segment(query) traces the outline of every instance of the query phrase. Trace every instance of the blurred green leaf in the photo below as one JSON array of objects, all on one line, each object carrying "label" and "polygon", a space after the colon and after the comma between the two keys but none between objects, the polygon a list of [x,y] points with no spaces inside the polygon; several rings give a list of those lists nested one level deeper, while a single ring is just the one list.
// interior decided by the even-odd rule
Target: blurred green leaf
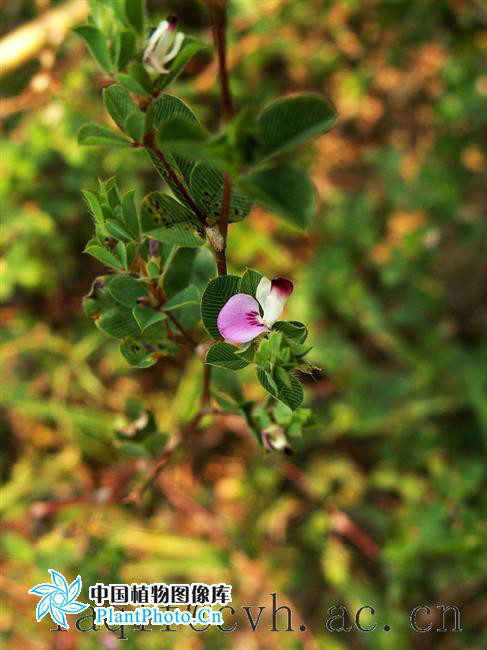
[{"label": "blurred green leaf", "polygon": [[161,92],[165,88],[169,86],[181,73],[187,64],[195,55],[204,50],[211,51],[210,47],[189,36],[185,36],[182,47],[180,51],[174,60],[170,65],[169,73],[160,75],[155,81],[154,85],[157,92]]},{"label": "blurred green leaf", "polygon": [[130,30],[125,30],[119,33],[119,47],[117,59],[117,68],[119,71],[124,69],[132,59],[135,53],[136,45],[136,39],[134,33]]},{"label": "blurred green leaf", "polygon": [[264,157],[269,157],[283,152],[325,132],[331,128],[336,120],[336,111],[329,101],[325,97],[315,94],[309,93],[301,95],[279,99],[275,101],[260,114],[257,120],[261,144],[261,152]]},{"label": "blurred green leaf", "polygon": [[163,311],[153,309],[145,305],[139,304],[134,307],[132,312],[135,319],[141,331],[143,332],[149,327],[154,324],[166,319],[166,316]]},{"label": "blurred green leaf", "polygon": [[179,292],[172,296],[168,301],[164,303],[163,307],[164,311],[170,311],[189,305],[200,305],[200,294],[196,287],[191,285]]},{"label": "blurred green leaf", "polygon": [[140,111],[136,111],[129,114],[125,121],[125,130],[130,137],[136,142],[140,143],[143,139],[144,135],[145,119],[145,115]]},{"label": "blurred green leaf", "polygon": [[97,62],[105,72],[109,73],[112,68],[112,63],[105,34],[95,27],[91,25],[82,25],[72,30],[76,33],[84,40],[88,48]]},{"label": "blurred green leaf", "polygon": [[78,133],[78,142],[82,145],[92,145],[114,147],[121,147],[131,146],[131,142],[124,135],[117,133],[106,127],[95,124],[88,124],[81,127]]},{"label": "blurred green leaf", "polygon": [[315,190],[308,176],[300,170],[289,166],[280,166],[261,171],[254,171],[243,178],[241,182],[247,192],[264,207],[277,214],[289,223],[301,229],[308,227],[315,212],[316,206]]},{"label": "blurred green leaf", "polygon": [[125,0],[125,13],[129,22],[132,26],[139,34],[143,34],[144,24],[144,0]]}]

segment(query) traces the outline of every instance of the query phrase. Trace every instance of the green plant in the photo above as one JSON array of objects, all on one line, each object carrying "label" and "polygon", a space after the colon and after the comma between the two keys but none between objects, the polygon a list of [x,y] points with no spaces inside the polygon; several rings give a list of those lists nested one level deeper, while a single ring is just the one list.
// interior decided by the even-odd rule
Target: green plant
[{"label": "green plant", "polygon": [[[288,449],[288,436],[299,436],[311,419],[310,410],[302,408],[303,394],[299,373],[312,371],[308,361],[307,328],[302,322],[278,320],[293,284],[280,277],[271,282],[259,272],[248,268],[240,275],[227,274],[227,237],[229,225],[244,220],[256,202],[298,228],[306,229],[315,211],[315,189],[305,172],[286,161],[286,154],[331,128],[336,118],[334,108],[324,96],[310,93],[280,98],[257,113],[248,106],[235,113],[227,71],[225,38],[226,2],[208,0],[220,79],[222,127],[215,133],[209,132],[183,100],[166,92],[191,58],[208,46],[178,32],[174,15],[161,23],[148,39],[143,1],[131,1],[122,6],[120,2],[93,3],[89,23],[76,29],[109,80],[103,92],[104,105],[119,130],[100,124],[87,124],[79,130],[79,144],[144,149],[165,183],[165,192],[151,191],[137,207],[134,189],[120,191],[115,178],[100,182],[97,190],[83,192],[95,223],[95,234],[84,250],[110,269],[110,273],[96,279],[83,307],[102,332],[120,341],[120,351],[131,366],[144,369],[155,364],[161,357],[180,354],[183,345],[201,357],[205,365],[200,408],[193,425],[207,412],[236,412],[242,414],[261,444],[270,449]],[[252,365],[267,396],[264,406],[245,399],[239,384],[227,376]],[[201,339],[200,319],[210,339]]]}]

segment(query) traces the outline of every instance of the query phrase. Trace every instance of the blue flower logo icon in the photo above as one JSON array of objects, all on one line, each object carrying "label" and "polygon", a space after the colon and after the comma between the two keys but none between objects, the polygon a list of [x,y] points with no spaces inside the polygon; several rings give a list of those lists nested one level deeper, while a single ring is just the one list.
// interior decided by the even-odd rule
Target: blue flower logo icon
[{"label": "blue flower logo icon", "polygon": [[75,601],[81,591],[82,583],[80,575],[69,585],[64,576],[59,572],[52,569],[48,569],[53,583],[42,583],[35,586],[27,592],[36,595],[43,596],[36,607],[36,619],[38,623],[48,612],[56,624],[64,628],[69,629],[66,617],[66,614],[76,614],[87,609],[90,605]]}]

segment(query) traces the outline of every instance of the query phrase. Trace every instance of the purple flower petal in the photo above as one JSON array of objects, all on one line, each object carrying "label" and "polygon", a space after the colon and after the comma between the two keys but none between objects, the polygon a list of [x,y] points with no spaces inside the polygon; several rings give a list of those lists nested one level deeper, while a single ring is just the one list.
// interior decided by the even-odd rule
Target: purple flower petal
[{"label": "purple flower petal", "polygon": [[217,319],[217,325],[221,334],[226,340],[236,343],[246,343],[269,329],[262,322],[259,312],[259,306],[256,300],[251,296],[247,294],[236,294],[229,299],[220,312]]},{"label": "purple flower petal", "polygon": [[277,292],[283,299],[287,299],[293,290],[293,283],[289,280],[285,278],[278,278],[273,279],[271,283],[272,287],[270,292]]}]

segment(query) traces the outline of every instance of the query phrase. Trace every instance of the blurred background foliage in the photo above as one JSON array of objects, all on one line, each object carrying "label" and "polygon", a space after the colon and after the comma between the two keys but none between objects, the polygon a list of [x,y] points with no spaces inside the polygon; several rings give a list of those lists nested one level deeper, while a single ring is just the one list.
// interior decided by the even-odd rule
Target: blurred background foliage
[{"label": "blurred background foliage", "polygon": [[[1,208],[2,215],[1,294],[3,302],[2,423],[3,608],[0,633],[9,648],[115,648],[117,633],[49,632],[49,622],[34,623],[35,599],[25,593],[34,584],[45,581],[49,567],[83,578],[85,587],[97,581],[228,581],[234,585],[233,605],[271,605],[270,592],[294,608],[294,628],[305,620],[309,632],[269,633],[270,615],[265,613],[256,634],[242,621],[234,633],[179,631],[175,634],[129,632],[124,648],[224,649],[293,648],[338,650],[483,649],[487,638],[486,486],[487,420],[485,202],[487,122],[487,9],[478,0],[232,0],[229,63],[237,106],[264,104],[277,94],[306,90],[326,92],[340,113],[338,127],[298,155],[312,168],[321,206],[310,234],[299,233],[257,208],[246,222],[230,229],[231,272],[250,266],[270,275],[292,276],[297,288],[286,314],[311,324],[314,363],[323,370],[306,384],[306,402],[316,410],[317,427],[295,445],[294,457],[263,456],[240,417],[208,418],[202,431],[179,450],[148,489],[141,503],[128,503],[125,497],[153,470],[153,461],[140,446],[120,441],[126,415],[143,407],[154,409],[157,429],[170,435],[194,407],[201,379],[200,364],[190,359],[165,359],[149,370],[133,371],[120,356],[116,342],[108,341],[81,312],[81,299],[103,268],[81,252],[92,228],[80,190],[117,173],[121,189],[136,188],[139,198],[161,184],[142,153],[80,148],[75,135],[83,121],[108,121],[99,96],[104,80],[69,27],[83,20],[84,1],[12,0],[2,4],[0,27],[5,38],[32,21],[38,37],[38,49],[16,47],[13,66],[2,57]],[[217,125],[218,103],[215,63],[204,53],[194,61],[177,84],[177,93],[186,98],[209,127]],[[353,610],[366,603],[377,608],[379,624],[389,623],[391,632],[331,634],[324,631],[325,611],[335,602]],[[407,612],[418,604],[453,604],[461,607],[463,632],[412,634]],[[172,12],[179,14],[182,30],[210,40],[205,10],[193,0],[148,1],[152,23]],[[61,12],[47,39],[45,18]],[[261,388],[248,382],[246,394],[258,397]]]}]

